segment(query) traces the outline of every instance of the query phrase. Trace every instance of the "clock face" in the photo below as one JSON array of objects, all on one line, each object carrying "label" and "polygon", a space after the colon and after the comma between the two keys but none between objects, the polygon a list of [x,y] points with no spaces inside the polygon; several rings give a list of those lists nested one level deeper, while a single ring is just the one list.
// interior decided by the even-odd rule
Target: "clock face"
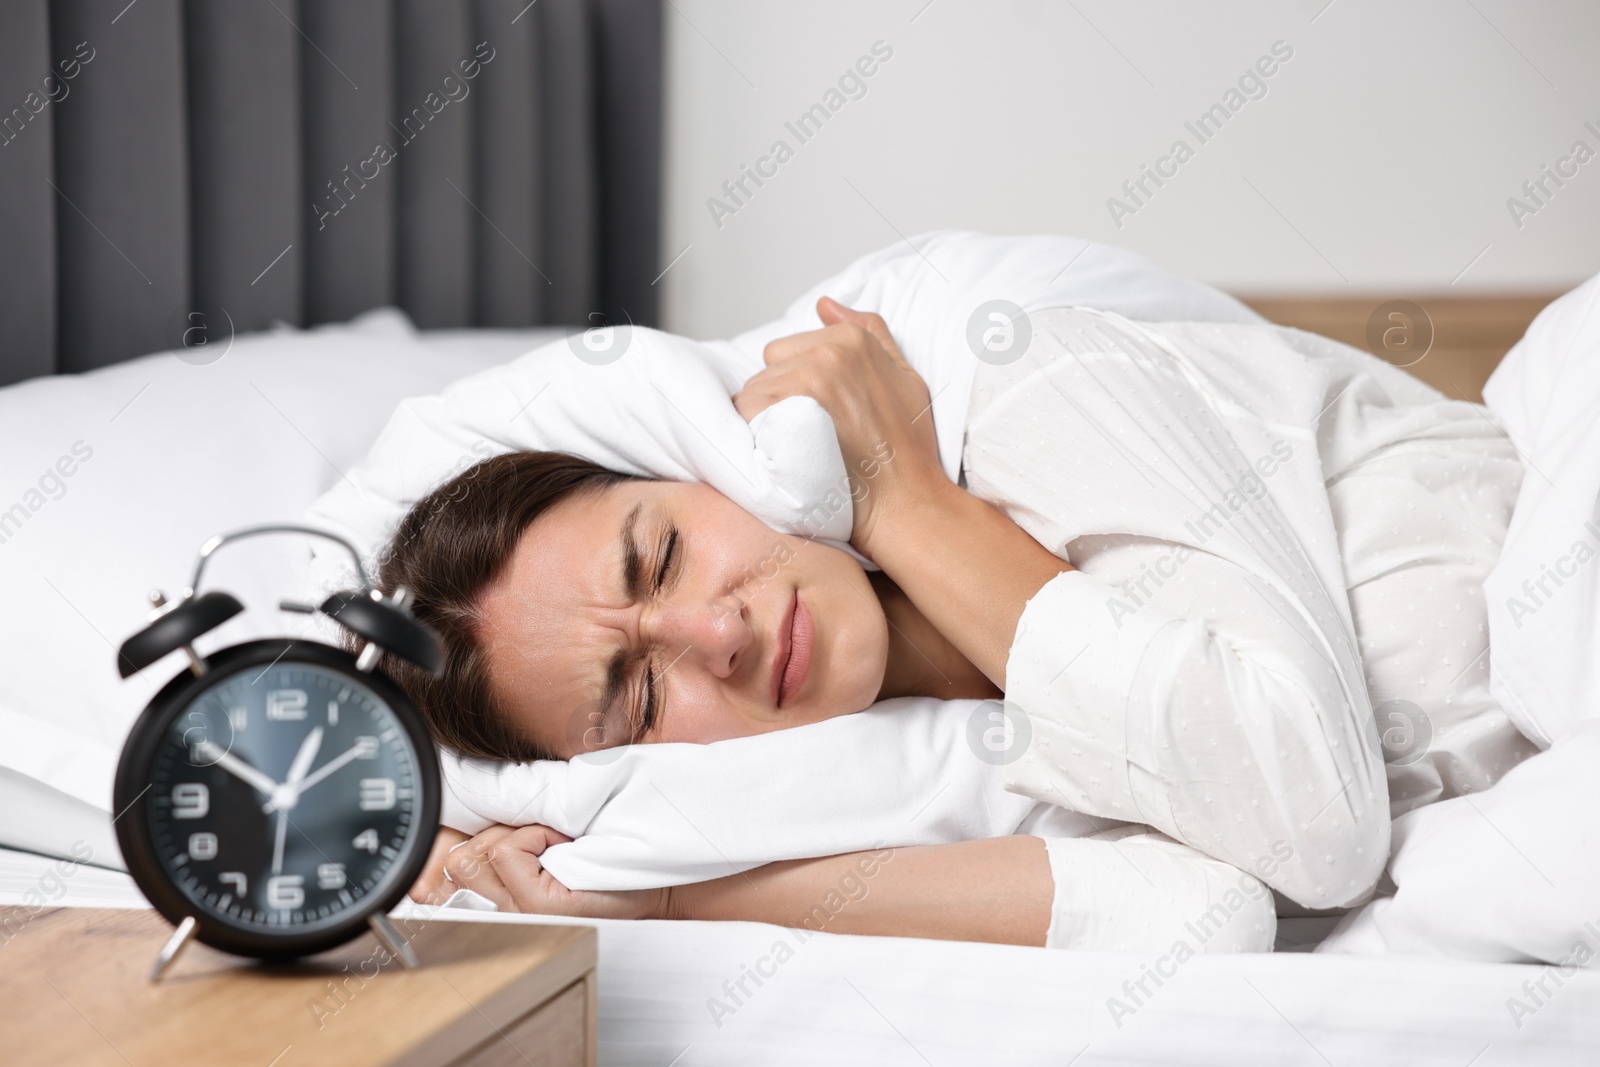
[{"label": "clock face", "polygon": [[174,698],[149,725],[154,734],[140,747],[148,790],[137,805],[146,832],[134,846],[144,861],[129,868],[158,875],[170,907],[201,918],[203,928],[235,930],[260,947],[313,940],[338,928],[359,928],[366,915],[389,906],[409,885],[433,836],[437,807],[427,775],[437,775],[435,759],[412,714],[398,715],[392,704],[403,699],[386,680],[359,673],[336,650],[321,648],[318,656],[283,654],[269,663],[265,654],[291,643],[267,642],[243,663],[219,663],[201,679],[176,679]]}]

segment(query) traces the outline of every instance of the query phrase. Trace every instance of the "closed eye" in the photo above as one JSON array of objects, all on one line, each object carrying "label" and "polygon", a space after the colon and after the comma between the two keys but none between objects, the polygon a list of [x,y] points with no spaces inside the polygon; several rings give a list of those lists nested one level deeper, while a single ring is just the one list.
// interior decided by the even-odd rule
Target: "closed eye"
[{"label": "closed eye", "polygon": [[666,538],[666,543],[661,553],[656,578],[655,584],[658,591],[662,588],[677,554],[678,539],[679,531],[675,525],[669,528]]},{"label": "closed eye", "polygon": [[[634,743],[655,726],[658,712],[659,697],[655,668],[651,666],[646,669],[643,679],[640,710],[637,716],[633,739]],[[678,557],[679,531],[675,525],[670,525],[666,530],[657,566],[654,584],[657,593],[663,588]]]}]

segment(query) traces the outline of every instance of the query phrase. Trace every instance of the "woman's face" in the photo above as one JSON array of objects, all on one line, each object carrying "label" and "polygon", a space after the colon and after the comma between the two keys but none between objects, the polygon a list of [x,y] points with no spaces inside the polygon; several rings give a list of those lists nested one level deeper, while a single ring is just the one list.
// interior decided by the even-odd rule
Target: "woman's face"
[{"label": "woman's face", "polygon": [[505,571],[481,598],[492,691],[526,737],[560,758],[631,742],[708,742],[792,727],[862,710],[878,697],[889,653],[886,617],[862,567],[845,552],[807,539],[777,533],[713,489],[695,483],[628,481],[562,501],[528,527]]}]

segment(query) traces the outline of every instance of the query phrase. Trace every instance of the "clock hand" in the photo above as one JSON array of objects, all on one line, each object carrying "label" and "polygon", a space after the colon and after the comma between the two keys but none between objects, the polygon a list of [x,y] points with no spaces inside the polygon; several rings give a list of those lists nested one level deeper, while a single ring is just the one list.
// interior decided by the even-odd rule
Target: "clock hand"
[{"label": "clock hand", "polygon": [[263,810],[269,812],[275,807],[282,811],[293,807],[298,794],[295,786],[305,775],[318,752],[323,735],[323,728],[317,725],[307,734],[293,759],[284,782],[276,787],[271,795],[269,803]]},{"label": "clock hand", "polygon": [[359,743],[297,783],[286,783],[282,789],[274,791],[282,795],[276,795],[263,806],[263,811],[268,812],[293,804],[301,794],[355,759],[366,747]]},{"label": "clock hand", "polygon": [[313,728],[303,741],[288,771],[283,784],[287,786],[294,785],[304,778],[318,752],[323,735],[323,729],[320,725]]},{"label": "clock hand", "polygon": [[286,809],[279,809],[278,814],[272,869],[274,875],[281,874],[288,817]]},{"label": "clock hand", "polygon": [[223,749],[214,742],[208,740],[201,743],[195,748],[204,758],[212,759],[213,765],[221,767],[270,797],[280,785],[270,777]]}]

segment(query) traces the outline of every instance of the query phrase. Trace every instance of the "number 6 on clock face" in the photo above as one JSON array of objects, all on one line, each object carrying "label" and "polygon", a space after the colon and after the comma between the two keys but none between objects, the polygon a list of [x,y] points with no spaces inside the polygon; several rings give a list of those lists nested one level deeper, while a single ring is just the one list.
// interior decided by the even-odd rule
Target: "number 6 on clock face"
[{"label": "number 6 on clock face", "polygon": [[267,882],[267,901],[269,906],[278,909],[299,909],[305,902],[305,893],[303,888],[304,876],[297,875],[280,875],[269,878]]}]

